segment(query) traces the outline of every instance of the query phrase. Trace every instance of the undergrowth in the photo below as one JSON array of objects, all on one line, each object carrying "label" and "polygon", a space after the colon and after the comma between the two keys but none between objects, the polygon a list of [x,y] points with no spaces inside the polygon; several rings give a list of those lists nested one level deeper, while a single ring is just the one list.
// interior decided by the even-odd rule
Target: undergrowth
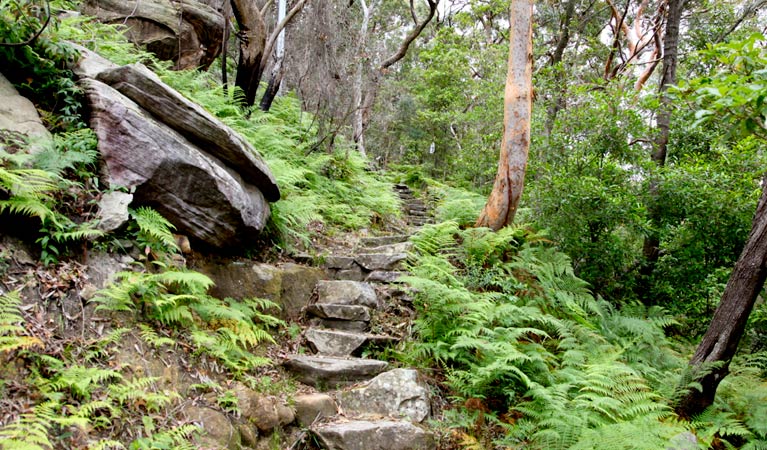
[{"label": "undergrowth", "polygon": [[405,354],[409,361],[431,369],[436,380],[442,380],[454,397],[446,416],[453,444],[465,448],[589,449],[594,448],[659,449],[693,431],[702,449],[712,445],[733,445],[759,449],[764,437],[765,408],[759,406],[767,393],[755,372],[766,367],[763,360],[740,366],[728,379],[730,383],[743,383],[742,389],[725,389],[715,410],[693,422],[685,422],[674,416],[670,404],[687,359],[676,353],[662,330],[675,322],[659,308],[629,305],[620,310],[591,294],[586,283],[575,276],[568,257],[548,245],[546,238],[523,227],[509,227],[494,233],[487,229],[463,229],[453,221],[425,227],[412,239],[415,250],[406,282],[413,288],[417,317],[413,326],[417,337]]}]

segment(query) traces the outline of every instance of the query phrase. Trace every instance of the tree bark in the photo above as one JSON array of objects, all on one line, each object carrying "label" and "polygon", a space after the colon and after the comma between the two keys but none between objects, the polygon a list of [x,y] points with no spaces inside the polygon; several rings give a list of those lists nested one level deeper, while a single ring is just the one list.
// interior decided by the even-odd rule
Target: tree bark
[{"label": "tree bark", "polygon": [[708,329],[690,362],[693,378],[701,384],[702,390],[693,389],[686,392],[676,406],[676,411],[681,417],[690,418],[702,412],[713,403],[718,385],[727,374],[730,362],[735,354],[751,311],[767,277],[767,179],[764,179],[762,192],[753,221],[750,235],[729,279],[719,305],[716,310]]},{"label": "tree bark", "polygon": [[266,43],[266,27],[261,13],[253,1],[243,0],[231,0],[235,17],[239,28],[239,59],[235,82],[235,86],[243,92],[241,102],[243,106],[250,107],[255,103],[256,94],[263,70],[263,60],[266,56],[264,52]]},{"label": "tree bark", "polygon": [[[651,158],[657,167],[663,167],[666,163],[668,140],[669,142],[672,100],[667,93],[669,87],[676,83],[676,75],[680,26],[684,0],[669,0],[666,27],[663,42],[663,71],[659,86],[660,100],[656,121],[657,131],[654,148]],[[648,212],[653,231],[646,236],[643,245],[643,254],[644,264],[640,272],[646,280],[651,275],[658,260],[660,240],[657,230],[660,226],[660,212],[656,204],[658,185],[657,180],[651,178],[650,185],[650,205],[648,205]]]},{"label": "tree bark", "polygon": [[564,16],[561,21],[560,34],[554,51],[549,62],[550,66],[554,67],[555,73],[555,85],[559,86],[558,90],[555,92],[553,100],[547,109],[547,115],[544,127],[544,132],[547,139],[550,137],[554,127],[558,113],[565,107],[565,96],[567,84],[564,81],[564,72],[561,67],[557,67],[561,62],[570,39],[570,25],[575,12],[575,0],[568,0],[565,6],[565,11]]},{"label": "tree bark", "polygon": [[530,141],[530,124],[532,108],[532,32],[533,0],[512,0],[510,10],[510,45],[507,77],[504,98],[504,131],[500,154],[498,169],[493,189],[475,225],[479,227],[487,227],[497,230],[512,223],[523,191]]}]

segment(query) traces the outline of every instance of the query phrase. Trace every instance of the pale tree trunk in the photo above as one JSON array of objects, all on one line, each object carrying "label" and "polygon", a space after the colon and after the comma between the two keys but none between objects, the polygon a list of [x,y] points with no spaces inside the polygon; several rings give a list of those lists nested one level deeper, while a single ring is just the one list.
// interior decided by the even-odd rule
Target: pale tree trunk
[{"label": "pale tree trunk", "polygon": [[676,411],[681,417],[690,418],[702,412],[713,403],[718,385],[727,374],[730,362],[734,356],[755,302],[763,287],[767,273],[767,179],[764,179],[762,192],[753,221],[750,235],[729,279],[724,292],[707,331],[690,362],[690,367],[694,380],[699,382],[702,390],[692,389],[687,391],[676,406]]},{"label": "pale tree trunk", "polygon": [[504,130],[497,173],[493,189],[475,225],[479,227],[488,227],[496,231],[512,223],[517,210],[523,189],[530,142],[530,125],[532,106],[532,32],[533,0],[512,0],[510,10],[510,45],[507,76],[504,97]]},{"label": "pale tree trunk", "polygon": [[[414,27],[404,38],[397,50],[380,64],[374,71],[367,87],[367,92],[363,93],[362,71],[358,71],[354,76],[361,76],[354,80],[354,93],[353,138],[360,152],[365,154],[364,137],[377,96],[380,81],[388,69],[403,58],[407,53],[410,46],[435,16],[439,0],[426,0],[429,10],[426,17],[419,23],[415,11],[414,0],[410,0],[410,8],[414,23]],[[361,1],[363,10],[363,25],[360,29],[361,33],[360,40],[362,42],[367,39],[367,21],[373,8],[365,6]],[[359,47],[364,49],[364,45]],[[362,64],[361,60],[358,64]]]},{"label": "pale tree trunk", "polygon": [[[367,41],[369,23],[371,12],[375,7],[374,2],[369,8],[365,0],[359,0],[360,7],[362,12],[362,20],[358,36],[358,43],[357,60],[354,77],[353,86],[353,139],[356,144],[358,150],[362,155],[366,155],[364,137],[365,123],[365,111],[363,107],[364,98],[363,95],[363,75],[366,67],[364,53]],[[371,89],[377,89],[377,86],[372,86]]]},{"label": "pale tree trunk", "polygon": [[[279,92],[283,76],[283,65],[285,50],[285,28],[283,27],[279,32],[276,47],[276,60],[269,79],[268,86],[262,98],[259,106],[262,111],[269,111],[273,101]],[[279,0],[278,7],[278,24],[283,22],[286,16],[286,4],[287,0]]]}]

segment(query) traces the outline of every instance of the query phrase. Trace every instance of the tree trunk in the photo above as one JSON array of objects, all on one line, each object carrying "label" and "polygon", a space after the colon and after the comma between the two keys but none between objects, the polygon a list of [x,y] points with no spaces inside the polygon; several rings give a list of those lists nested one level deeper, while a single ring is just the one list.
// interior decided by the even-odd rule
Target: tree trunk
[{"label": "tree trunk", "polygon": [[547,109],[547,115],[544,127],[544,132],[547,139],[549,138],[553,130],[557,115],[565,106],[565,96],[567,84],[564,80],[564,71],[561,67],[557,67],[561,62],[570,39],[570,25],[575,12],[575,0],[569,0],[565,6],[565,13],[562,19],[560,29],[560,34],[554,51],[548,64],[555,69],[555,85],[560,87],[555,92],[553,100]]},{"label": "tree trunk", "polygon": [[262,60],[269,55],[264,54],[266,43],[266,27],[262,15],[254,1],[245,0],[231,0],[235,17],[239,28],[239,59],[236,76],[235,86],[243,92],[241,102],[243,106],[250,107],[255,103],[256,94],[263,70]]},{"label": "tree trunk", "polygon": [[259,106],[261,110],[265,112],[269,111],[273,102],[279,91],[283,76],[283,72],[282,61],[278,61],[275,70],[270,77],[267,88],[263,95]]},{"label": "tree trunk", "polygon": [[[665,166],[670,130],[672,100],[667,94],[668,88],[676,82],[676,74],[680,25],[683,8],[684,0],[669,0],[668,7],[668,13],[663,45],[663,73],[659,84],[660,100],[656,122],[658,131],[656,137],[654,149],[651,158],[658,168]],[[651,203],[648,207],[649,218],[652,225],[652,230],[645,238],[643,245],[643,253],[644,263],[641,273],[646,280],[652,273],[659,257],[659,251],[660,239],[657,231],[660,226],[661,212],[657,209],[656,201],[658,185],[655,179],[650,180],[650,199]]]},{"label": "tree trunk", "polygon": [[730,362],[735,354],[751,311],[767,277],[767,177],[763,182],[763,189],[752,224],[752,229],[745,246],[734,268],[708,329],[690,362],[693,379],[701,384],[702,390],[693,389],[686,392],[675,408],[680,417],[690,418],[700,413],[713,403],[718,385],[727,374]]},{"label": "tree trunk", "polygon": [[532,28],[533,0],[512,0],[510,10],[510,45],[507,77],[504,98],[504,131],[500,154],[498,169],[493,189],[475,225],[479,227],[487,227],[497,230],[512,223],[522,194],[530,141],[530,125],[532,105]]}]

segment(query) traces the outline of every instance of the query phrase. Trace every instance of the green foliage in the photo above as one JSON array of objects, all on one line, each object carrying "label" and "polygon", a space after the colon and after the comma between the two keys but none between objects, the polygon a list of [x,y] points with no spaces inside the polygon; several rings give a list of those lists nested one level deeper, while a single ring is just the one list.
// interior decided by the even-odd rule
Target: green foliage
[{"label": "green foliage", "polygon": [[[419,340],[410,345],[409,357],[444,371],[450,391],[459,398],[484,403],[496,435],[495,446],[552,449],[601,447],[606,442],[612,448],[663,448],[673,436],[685,430],[683,425],[666,422],[672,413],[663,396],[669,377],[675,380],[682,363],[670,350],[662,329],[675,323],[661,310],[633,305],[620,311],[590,294],[587,284],[575,276],[568,257],[546,245],[546,239],[520,227],[508,227],[496,233],[486,229],[461,230],[454,221],[425,227],[413,239],[417,254],[406,282],[412,287],[418,315],[413,327]],[[471,433],[472,411],[454,411],[456,423],[464,423],[465,433]],[[648,439],[637,442],[635,436],[639,432]],[[469,434],[461,438],[469,443]]]},{"label": "green foliage", "polygon": [[[0,63],[4,68],[3,73],[26,95],[39,99],[39,106],[50,113],[46,118],[49,128],[56,130],[70,130],[80,128],[82,123],[81,114],[81,89],[76,85],[73,75],[65,67],[77,54],[74,48],[49,30],[54,27],[50,24],[42,34],[27,45],[17,46],[0,46]],[[50,5],[41,1],[1,0],[0,5],[0,43],[19,43],[26,42],[33,38],[38,31],[44,28],[48,19],[53,25],[59,20],[51,15]]]},{"label": "green foliage", "polygon": [[174,253],[181,252],[172,233],[175,228],[172,224],[155,210],[148,207],[140,207],[130,211],[130,215],[135,223],[135,228],[136,240],[142,248],[147,248],[159,254]]},{"label": "green foliage", "polygon": [[92,301],[99,303],[97,310],[126,311],[135,313],[150,320],[158,327],[168,327],[174,331],[174,337],[161,339],[156,331],[144,329],[141,336],[153,345],[161,345],[183,339],[188,340],[198,352],[216,358],[233,371],[240,372],[269,363],[267,359],[253,355],[249,350],[263,342],[274,342],[268,327],[283,325],[282,321],[261,311],[278,307],[273,302],[262,299],[233,300],[229,298],[221,300],[205,294],[213,282],[206,276],[197,272],[168,269],[158,273],[140,272],[121,272],[116,275],[114,284],[99,292]]}]

